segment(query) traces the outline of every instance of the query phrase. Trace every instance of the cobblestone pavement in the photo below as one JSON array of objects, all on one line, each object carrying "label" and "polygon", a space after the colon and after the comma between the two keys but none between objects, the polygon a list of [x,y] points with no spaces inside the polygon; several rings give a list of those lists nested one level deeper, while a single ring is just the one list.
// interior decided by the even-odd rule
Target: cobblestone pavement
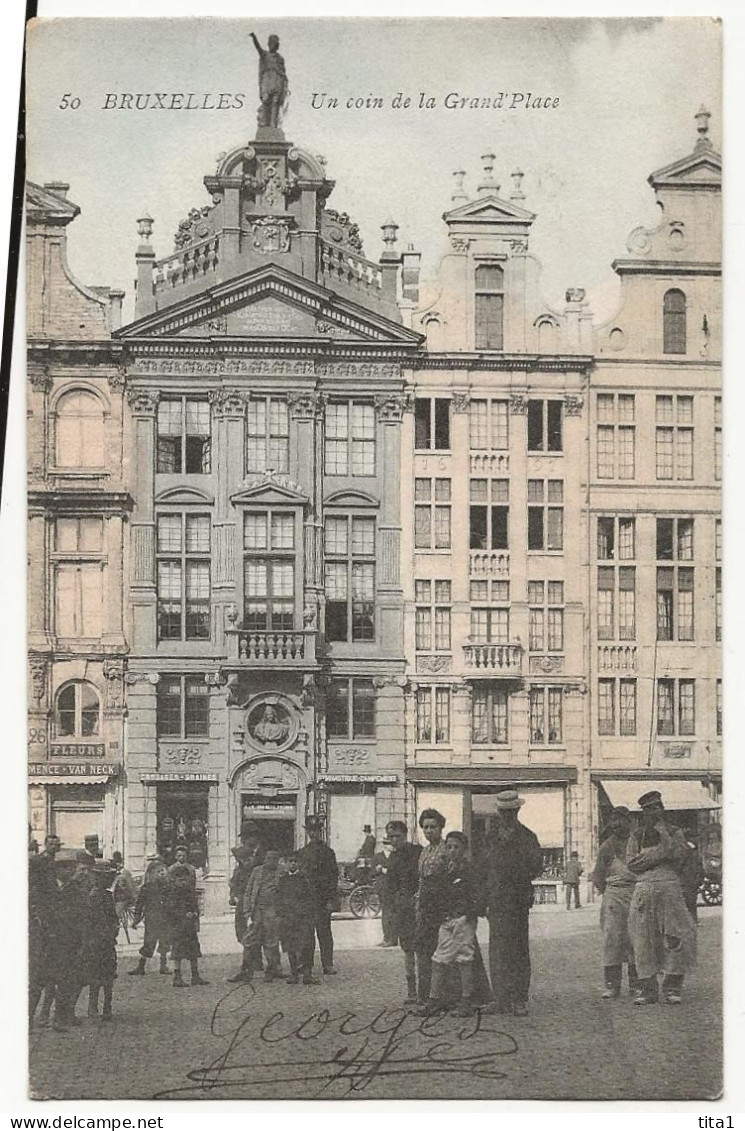
[{"label": "cobblestone pavement", "polygon": [[[144,978],[125,976],[133,961],[129,954],[120,957],[112,1023],[84,1019],[79,1027],[64,1035],[36,1029],[30,1051],[32,1091],[39,1098],[199,1099],[310,1098],[669,1099],[714,1098],[721,1088],[721,944],[719,911],[704,910],[699,928],[699,968],[689,979],[682,1006],[633,1007],[627,995],[616,1001],[601,1001],[600,941],[596,906],[567,914],[534,912],[532,920],[533,981],[529,1016],[421,1019],[402,1010],[402,959],[398,949],[375,949],[380,925],[335,923],[338,975],[317,986],[264,985],[230,986],[224,979],[237,968],[235,944],[223,922],[204,926],[211,943],[200,966],[210,985],[176,990],[152,961]],[[77,1010],[84,1014],[85,991]]]}]

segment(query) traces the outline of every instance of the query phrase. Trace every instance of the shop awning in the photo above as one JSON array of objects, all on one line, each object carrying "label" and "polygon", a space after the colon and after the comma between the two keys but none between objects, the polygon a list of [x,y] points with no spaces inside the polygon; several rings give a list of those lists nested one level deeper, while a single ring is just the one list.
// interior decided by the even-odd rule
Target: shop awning
[{"label": "shop awning", "polygon": [[110,775],[76,775],[73,777],[56,775],[58,776],[39,775],[29,774],[28,781],[28,785],[87,785],[104,784],[108,782]]},{"label": "shop awning", "polygon": [[624,806],[633,811],[639,811],[638,798],[648,791],[655,790],[660,791],[664,807],[669,811],[720,809],[722,804],[712,799],[702,784],[698,780],[682,779],[653,780],[647,779],[619,780],[604,779],[600,782],[612,806]]},{"label": "shop awning", "polygon": [[577,781],[577,770],[575,766],[558,765],[505,766],[414,766],[406,769],[406,780],[415,784],[429,784],[479,786],[514,785],[533,782],[569,784]]}]

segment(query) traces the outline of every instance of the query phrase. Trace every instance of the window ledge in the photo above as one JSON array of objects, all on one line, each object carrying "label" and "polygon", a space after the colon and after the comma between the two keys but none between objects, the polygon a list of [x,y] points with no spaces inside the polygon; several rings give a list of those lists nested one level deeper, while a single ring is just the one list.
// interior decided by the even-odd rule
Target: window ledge
[{"label": "window ledge", "polygon": [[332,747],[341,746],[345,746],[351,743],[373,747],[377,745],[377,738],[369,736],[363,737],[331,737],[327,736],[328,745]]},{"label": "window ledge", "polygon": [[209,744],[211,740],[209,736],[199,735],[201,736],[188,736],[184,737],[168,736],[158,736],[157,739],[159,745],[192,743],[201,745],[205,745]]}]

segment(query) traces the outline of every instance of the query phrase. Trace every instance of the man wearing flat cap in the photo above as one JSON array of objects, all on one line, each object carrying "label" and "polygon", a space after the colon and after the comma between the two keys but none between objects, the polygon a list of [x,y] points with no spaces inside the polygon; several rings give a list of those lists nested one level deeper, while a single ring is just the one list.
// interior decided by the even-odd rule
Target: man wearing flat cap
[{"label": "man wearing flat cap", "polygon": [[308,877],[315,896],[314,925],[320,951],[323,974],[331,975],[336,973],[333,963],[333,938],[331,928],[331,915],[337,904],[338,868],[335,852],[324,842],[324,823],[322,817],[309,816],[304,824],[309,842],[298,853],[298,861],[302,872]]},{"label": "man wearing flat cap", "polygon": [[687,861],[689,850],[682,831],[668,824],[660,792],[653,790],[643,794],[637,801],[641,811],[641,827],[630,839],[627,866],[638,877],[629,911],[628,928],[639,984],[635,1005],[649,1005],[659,1001],[658,973],[663,975],[662,998],[666,1004],[680,1004],[684,975],[696,965],[696,926],[686,906],[679,874]]},{"label": "man wearing flat cap", "polygon": [[490,973],[497,1012],[526,1016],[531,973],[529,946],[529,912],[534,900],[532,882],[542,871],[543,863],[540,845],[535,834],[517,820],[519,809],[524,803],[515,790],[504,790],[496,795],[496,819],[487,839],[485,862],[486,897],[489,926],[489,949]]}]

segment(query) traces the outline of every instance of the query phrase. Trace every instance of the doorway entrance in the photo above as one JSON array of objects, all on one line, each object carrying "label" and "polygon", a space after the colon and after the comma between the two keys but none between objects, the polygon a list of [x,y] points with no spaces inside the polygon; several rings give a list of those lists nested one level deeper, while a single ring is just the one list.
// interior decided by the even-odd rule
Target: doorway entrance
[{"label": "doorway entrance", "polygon": [[297,794],[282,794],[274,798],[254,793],[242,793],[241,798],[241,824],[250,821],[258,826],[262,848],[286,853],[294,850],[296,838],[296,818]]}]

